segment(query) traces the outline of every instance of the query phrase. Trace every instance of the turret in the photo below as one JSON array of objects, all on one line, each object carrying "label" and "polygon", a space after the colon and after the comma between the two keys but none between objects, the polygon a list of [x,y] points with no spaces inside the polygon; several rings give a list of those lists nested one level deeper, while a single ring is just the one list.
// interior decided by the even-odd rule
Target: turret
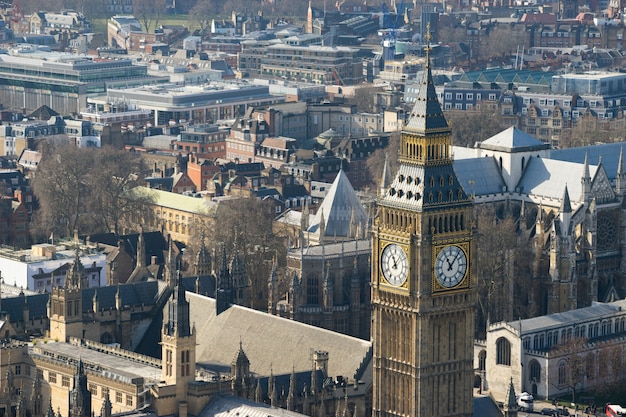
[{"label": "turret", "polygon": [[562,201],[560,208],[559,215],[562,225],[562,235],[567,236],[570,234],[570,224],[571,220],[572,212],[571,204],[567,186],[566,184]]},{"label": "turret", "polygon": [[267,310],[269,314],[275,314],[276,292],[278,284],[278,280],[277,265],[276,257],[275,256],[272,263],[272,267],[268,281],[268,305]]},{"label": "turret", "polygon": [[87,377],[84,370],[84,365],[81,358],[79,358],[76,373],[74,377],[74,387],[70,394],[69,417],[91,417],[91,393],[88,389],[87,384]]},{"label": "turret", "polygon": [[582,190],[583,202],[588,205],[592,196],[591,191],[591,178],[590,174],[588,158],[588,154],[586,152],[584,161],[583,174],[581,180]]}]

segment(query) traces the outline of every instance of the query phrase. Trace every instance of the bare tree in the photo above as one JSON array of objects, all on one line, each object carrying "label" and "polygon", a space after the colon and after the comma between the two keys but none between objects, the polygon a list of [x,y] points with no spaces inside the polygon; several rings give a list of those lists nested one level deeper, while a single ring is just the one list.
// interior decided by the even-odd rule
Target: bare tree
[{"label": "bare tree", "polygon": [[43,156],[32,183],[33,191],[39,203],[39,208],[34,216],[33,232],[46,235],[52,231],[59,236],[69,236],[77,229],[91,232],[96,224],[93,217],[88,214],[89,187],[86,181],[86,176],[89,170],[93,168],[89,149],[82,149],[69,144],[62,144],[43,152]]},{"label": "bare tree", "polygon": [[453,145],[471,147],[478,141],[482,141],[500,132],[505,128],[497,111],[490,108],[487,103],[481,103],[480,108],[473,110],[447,110],[446,117],[452,129],[452,133],[451,140]]},{"label": "bare tree", "polygon": [[218,5],[215,1],[211,0],[200,0],[191,9],[189,13],[189,20],[190,26],[198,27],[203,35],[210,26],[212,18],[211,16],[214,16],[219,13],[218,9]]},{"label": "bare tree", "polygon": [[79,148],[70,144],[62,144],[48,147],[42,151],[43,156],[32,182],[33,191],[40,207],[34,212],[33,233],[40,236],[46,236],[53,231],[58,236],[69,236],[76,230],[86,233],[106,231],[119,232],[119,225],[123,218],[133,215],[144,207],[146,200],[129,201],[123,197],[125,192],[141,182],[142,161],[131,154],[110,148],[99,149],[87,148]]},{"label": "bare tree", "polygon": [[559,147],[564,148],[586,146],[601,143],[607,143],[624,140],[624,121],[622,118],[605,120],[600,120],[591,114],[588,114],[578,119],[574,126],[562,130],[559,140]]},{"label": "bare tree", "polygon": [[116,234],[120,233],[120,223],[132,213],[146,209],[145,205],[152,200],[148,198],[126,199],[123,195],[130,189],[143,184],[143,174],[145,167],[142,159],[136,155],[109,147],[105,147],[93,154],[93,165],[96,169],[90,170],[87,179],[92,189],[89,209],[100,218],[99,222],[103,225],[106,230]]},{"label": "bare tree", "polygon": [[375,102],[373,98],[381,89],[379,87],[371,86],[365,86],[354,89],[354,96],[347,99],[348,103],[356,105],[357,112],[375,112]]},{"label": "bare tree", "polygon": [[150,33],[152,25],[154,24],[155,28],[159,26],[159,22],[161,18],[166,11],[166,0],[133,0],[133,14],[139,19],[147,33]]},{"label": "bare tree", "polygon": [[380,182],[382,178],[384,163],[387,158],[391,173],[396,172],[400,137],[400,132],[392,132],[390,136],[388,145],[385,148],[381,148],[374,151],[366,161],[366,166],[372,179],[376,188],[380,188]]},{"label": "bare tree", "polygon": [[272,229],[272,221],[276,215],[273,200],[261,200],[252,196],[223,201],[219,206],[215,219],[215,229],[212,236],[214,245],[224,244],[227,249],[234,248],[244,260],[251,285],[251,308],[263,308],[267,306],[266,298],[267,282],[271,265],[270,261],[275,257],[282,259],[286,258],[286,249],[283,236],[276,235]]},{"label": "bare tree", "polygon": [[549,354],[557,368],[557,377],[555,381],[550,384],[557,386],[565,386],[571,390],[572,396],[572,402],[576,403],[576,396],[578,387],[582,385],[587,369],[586,347],[587,343],[584,338],[567,338],[553,348]]},{"label": "bare tree", "polygon": [[626,378],[623,371],[624,358],[622,354],[622,347],[620,343],[617,343],[611,346],[603,346],[599,352],[598,357],[598,375],[603,379],[603,383],[599,385],[597,392],[603,396],[609,398],[619,393],[623,389]]},{"label": "bare tree", "polygon": [[491,206],[476,206],[476,216],[477,234],[475,235],[476,283],[479,307],[476,330],[478,335],[483,335],[489,322],[504,321],[510,321],[520,317],[528,317],[528,293],[530,285],[532,257],[530,253],[531,248],[527,243],[522,241],[517,216],[514,212],[495,208]]},{"label": "bare tree", "polygon": [[491,28],[488,32],[488,36],[484,36],[481,40],[481,49],[480,54],[481,58],[495,58],[508,56],[517,51],[523,48],[528,49],[529,43],[529,37],[526,31],[525,25],[507,24],[493,23]]}]

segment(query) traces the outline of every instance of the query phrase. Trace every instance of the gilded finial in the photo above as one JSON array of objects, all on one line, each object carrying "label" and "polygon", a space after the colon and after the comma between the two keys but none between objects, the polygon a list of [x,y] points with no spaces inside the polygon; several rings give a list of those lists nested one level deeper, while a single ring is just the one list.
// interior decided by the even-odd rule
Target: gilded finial
[{"label": "gilded finial", "polygon": [[430,22],[428,22],[426,26],[426,32],[425,36],[426,44],[425,50],[426,56],[426,63],[429,67],[430,63],[430,52],[431,50],[430,43],[432,39],[431,32]]}]

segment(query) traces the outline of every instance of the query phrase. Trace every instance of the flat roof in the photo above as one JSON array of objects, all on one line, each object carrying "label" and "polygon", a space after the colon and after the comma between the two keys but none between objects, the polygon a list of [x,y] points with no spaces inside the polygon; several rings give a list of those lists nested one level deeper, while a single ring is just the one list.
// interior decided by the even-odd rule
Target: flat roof
[{"label": "flat roof", "polygon": [[161,367],[144,362],[134,361],[122,355],[126,351],[120,350],[120,355],[103,352],[84,346],[71,343],[49,341],[46,343],[40,343],[34,346],[30,347],[31,353],[34,357],[40,356],[49,359],[67,364],[71,364],[76,365],[81,358],[86,370],[93,372],[100,373],[104,376],[122,381],[126,383],[138,383],[157,382],[161,380]]}]

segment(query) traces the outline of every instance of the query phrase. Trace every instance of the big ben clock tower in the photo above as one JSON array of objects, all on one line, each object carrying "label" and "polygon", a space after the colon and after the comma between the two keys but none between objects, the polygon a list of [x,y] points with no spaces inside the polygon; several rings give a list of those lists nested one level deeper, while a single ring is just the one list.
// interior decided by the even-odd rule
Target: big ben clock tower
[{"label": "big ben clock tower", "polygon": [[450,128],[443,114],[435,92],[430,65],[430,48],[427,49],[426,67],[418,96],[408,122],[402,131],[398,156],[399,167],[391,184],[379,201],[379,214],[374,228],[372,254],[373,322],[372,334],[374,350],[373,416],[471,417],[473,413],[473,351],[475,299],[472,280],[472,202],[462,188],[454,172],[450,152]]}]

